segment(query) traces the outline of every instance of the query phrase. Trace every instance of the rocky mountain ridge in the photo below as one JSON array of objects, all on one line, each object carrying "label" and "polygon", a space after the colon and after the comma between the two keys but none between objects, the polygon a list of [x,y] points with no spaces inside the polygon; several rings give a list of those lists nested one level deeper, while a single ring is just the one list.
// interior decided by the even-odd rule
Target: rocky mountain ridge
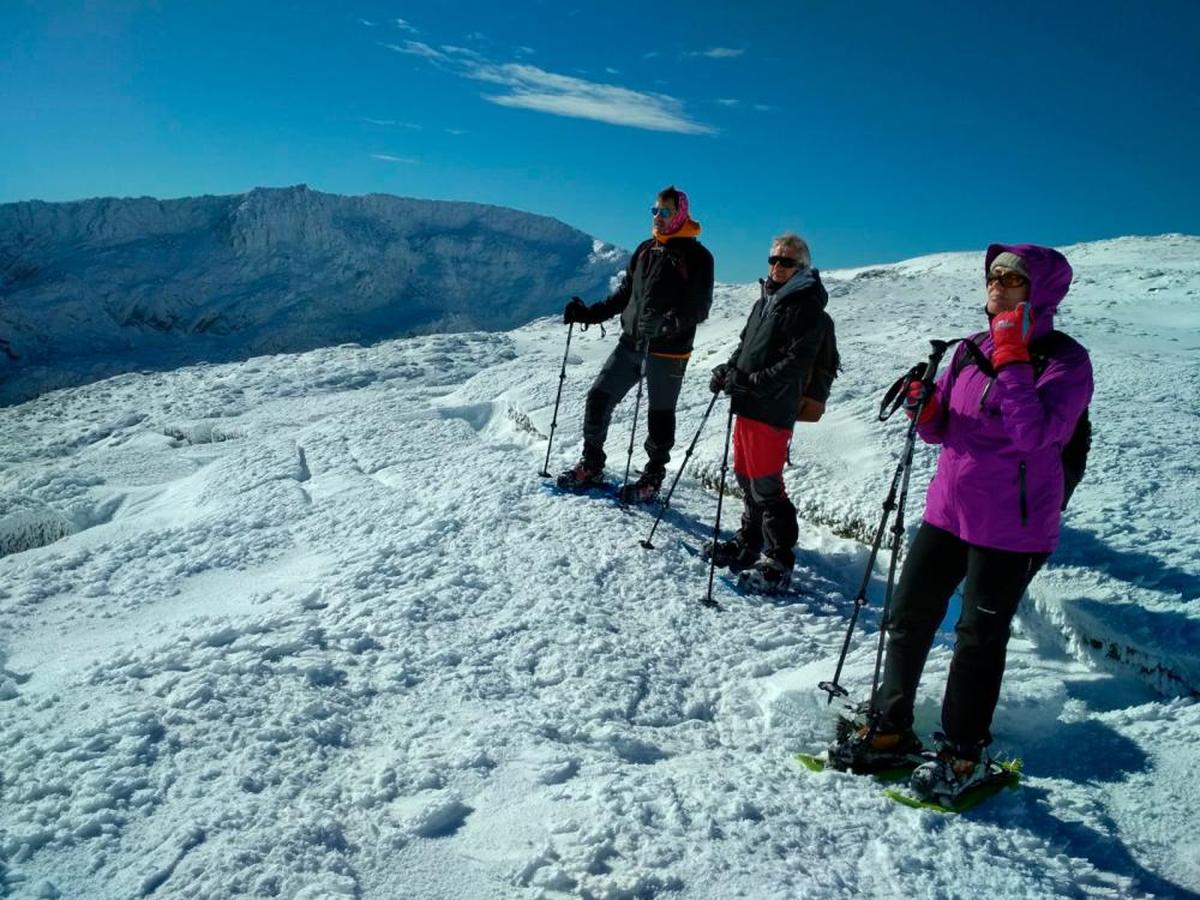
[{"label": "rocky mountain ridge", "polygon": [[48,390],[138,369],[166,369],[197,362],[218,362],[350,342],[364,343],[411,334],[481,329],[502,330],[559,310],[570,295],[603,296],[626,260],[626,253],[553,219],[511,209],[463,202],[421,200],[387,195],[342,196],[299,187],[257,188],[244,194],[164,200],[102,198],[63,203],[32,201],[0,205],[0,402],[17,402]]}]

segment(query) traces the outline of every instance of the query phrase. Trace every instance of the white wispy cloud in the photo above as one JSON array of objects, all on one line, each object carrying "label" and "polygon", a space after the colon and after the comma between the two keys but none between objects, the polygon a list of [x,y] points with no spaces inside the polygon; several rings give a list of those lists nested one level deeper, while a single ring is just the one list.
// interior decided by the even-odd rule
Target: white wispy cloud
[{"label": "white wispy cloud", "polygon": [[520,46],[515,48],[514,55],[520,57],[528,56],[536,54],[536,49],[525,46]]},{"label": "white wispy cloud", "polygon": [[613,75],[617,75],[621,74],[620,70],[610,67],[606,67],[604,71],[607,74]]},{"label": "white wispy cloud", "polygon": [[445,55],[427,44],[417,41],[407,40],[403,45],[391,44],[384,44],[385,47],[399,53],[416,56],[433,60],[441,60],[445,58]]},{"label": "white wispy cloud", "polygon": [[659,131],[692,134],[712,134],[715,129],[692,119],[686,114],[682,102],[668,95],[643,92],[549,72],[531,65],[515,63],[475,67],[467,77],[503,86],[508,93],[483,96],[489,101],[503,106],[535,110],[561,116],[587,119],[618,125]]},{"label": "white wispy cloud", "polygon": [[718,98],[715,102],[720,105],[728,107],[736,107],[740,105],[741,101],[737,99],[727,98]]},{"label": "white wispy cloud", "polygon": [[373,153],[369,155],[373,159],[390,163],[405,164],[416,164],[417,160],[410,158],[396,156],[388,154]]},{"label": "white wispy cloud", "polygon": [[365,19],[359,18],[357,21],[362,25],[366,27],[375,27],[376,23],[372,21]]},{"label": "white wispy cloud", "polygon": [[423,126],[419,124],[388,119],[368,118],[363,118],[362,121],[372,125],[390,127],[399,127],[414,130],[422,130]]},{"label": "white wispy cloud", "polygon": [[641,57],[645,60],[649,60],[651,59],[658,58],[661,54],[657,51],[650,51],[646,53]]},{"label": "white wispy cloud", "polygon": [[740,57],[745,53],[745,49],[737,49],[731,48],[717,47],[701,51],[694,51],[686,53],[685,56],[690,57],[702,57],[712,59],[726,59]]},{"label": "white wispy cloud", "polygon": [[773,107],[769,105],[758,103],[760,104],[755,104],[753,108],[757,111],[762,112],[769,112],[773,110]]},{"label": "white wispy cloud", "polygon": [[444,128],[445,132],[453,136],[461,136],[471,133],[468,131],[463,129],[449,128]]},{"label": "white wispy cloud", "polygon": [[524,63],[497,64],[488,62],[476,54],[467,56],[436,49],[422,42],[407,41],[402,45],[389,44],[383,45],[397,52],[426,59],[463,77],[499,86],[505,92],[482,95],[487,101],[506,107],[527,109],[565,117],[579,118],[641,129],[688,134],[714,134],[717,130],[688,116],[681,101],[666,94],[644,92],[555,73]]},{"label": "white wispy cloud", "polygon": [[472,49],[460,47],[452,45],[442,45],[441,49],[444,53],[466,57],[475,60],[483,60],[484,58],[476,51]]},{"label": "white wispy cloud", "polygon": [[413,26],[405,20],[401,18],[396,18],[394,21],[395,26],[401,30],[413,33],[418,33],[418,29]]}]

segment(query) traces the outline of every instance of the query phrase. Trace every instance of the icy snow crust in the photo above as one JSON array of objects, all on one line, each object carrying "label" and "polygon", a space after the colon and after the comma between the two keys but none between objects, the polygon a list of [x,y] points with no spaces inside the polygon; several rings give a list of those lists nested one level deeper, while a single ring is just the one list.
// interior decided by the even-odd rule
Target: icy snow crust
[{"label": "icy snow crust", "polygon": [[[880,502],[901,448],[901,423],[873,420],[881,390],[927,351],[926,336],[954,337],[982,327],[980,254],[949,254],[827,276],[845,364],[824,422],[797,429],[788,484],[804,514],[797,572],[807,595],[783,604],[738,596],[718,579],[721,614],[700,607],[706,570],[687,550],[711,528],[726,406],[719,403],[650,552],[638,546],[652,519],[596,498],[553,495],[539,479],[566,330],[550,318],[509,333],[441,335],[108,379],[0,411],[0,519],[8,541],[38,525],[50,543],[0,558],[0,870],[11,897],[559,898],[1190,897],[1200,892],[1198,587],[1195,456],[1200,238],[1172,236],[1065,247],[1078,275],[1058,323],[1091,349],[1097,370],[1096,447],[1066,519],[1065,543],[1025,600],[996,721],[996,751],[1025,758],[1025,785],[960,818],[891,804],[872,780],[804,771],[790,756],[822,749],[833,724],[816,682],[831,677]],[[729,353],[757,289],[721,285],[683,390],[679,431],[682,450],[708,401],[706,370]],[[573,462],[585,390],[613,341],[594,330],[573,339],[552,469]],[[860,698],[869,684],[886,554],[882,556],[843,680]],[[934,730],[953,636],[945,632],[931,656],[918,710],[918,730]],[[611,463],[622,467],[633,399],[612,425]],[[919,450],[912,494],[916,521],[934,454]]]},{"label": "icy snow crust", "polygon": [[628,255],[552,218],[472,203],[419,200],[379,194],[347,197],[297,187],[173,200],[104,198],[67,203],[24,202],[0,205],[0,404],[28,399],[46,390],[85,383],[122,372],[237,360],[267,353],[300,351],[347,342],[365,343],[419,333],[508,329],[559,309],[570,295],[604,292]]}]

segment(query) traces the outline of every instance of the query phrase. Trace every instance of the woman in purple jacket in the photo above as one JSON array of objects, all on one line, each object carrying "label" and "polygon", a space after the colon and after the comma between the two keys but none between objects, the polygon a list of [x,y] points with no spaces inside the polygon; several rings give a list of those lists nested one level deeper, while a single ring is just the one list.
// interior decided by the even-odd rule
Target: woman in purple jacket
[{"label": "woman in purple jacket", "polygon": [[[962,613],[956,625],[956,642],[942,707],[942,727],[937,756],[914,771],[913,786],[922,793],[955,796],[987,775],[991,720],[998,700],[1012,618],[1031,579],[1057,546],[1064,495],[1062,450],[1093,393],[1092,369],[1086,349],[1057,331],[1050,341],[1056,309],[1068,290],[1073,270],[1060,252],[1039,246],[992,244],[985,255],[989,331],[979,344],[995,372],[982,371],[961,346],[931,392],[917,426],[924,442],[943,445],[928,493],[924,517],[903,564],[889,621],[886,662],[876,705],[878,727],[871,741],[873,750],[906,752],[920,747],[912,731],[915,695],[926,658],[955,588],[963,582]],[[1044,368],[1035,374],[1030,352],[1039,353],[1039,346],[1054,347]],[[927,388],[916,383],[909,408]]]}]

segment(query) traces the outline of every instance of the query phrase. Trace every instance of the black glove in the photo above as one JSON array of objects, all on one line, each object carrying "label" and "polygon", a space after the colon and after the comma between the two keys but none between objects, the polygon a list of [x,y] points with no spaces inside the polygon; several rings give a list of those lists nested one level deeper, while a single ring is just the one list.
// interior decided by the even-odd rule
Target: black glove
[{"label": "black glove", "polygon": [[726,382],[726,389],[731,397],[740,396],[753,392],[757,385],[755,373],[747,373],[736,368],[731,370]]},{"label": "black glove", "polygon": [[563,316],[563,324],[569,324],[576,323],[585,324],[589,324],[589,309],[586,303],[580,298],[576,296],[571,299],[564,309]]},{"label": "black glove", "polygon": [[677,315],[671,311],[667,311],[661,316],[657,333],[657,337],[666,339],[677,335],[682,329],[682,325]]},{"label": "black glove", "polygon": [[732,368],[728,363],[723,363],[713,368],[709,386],[712,393],[719,394],[724,390]]}]

